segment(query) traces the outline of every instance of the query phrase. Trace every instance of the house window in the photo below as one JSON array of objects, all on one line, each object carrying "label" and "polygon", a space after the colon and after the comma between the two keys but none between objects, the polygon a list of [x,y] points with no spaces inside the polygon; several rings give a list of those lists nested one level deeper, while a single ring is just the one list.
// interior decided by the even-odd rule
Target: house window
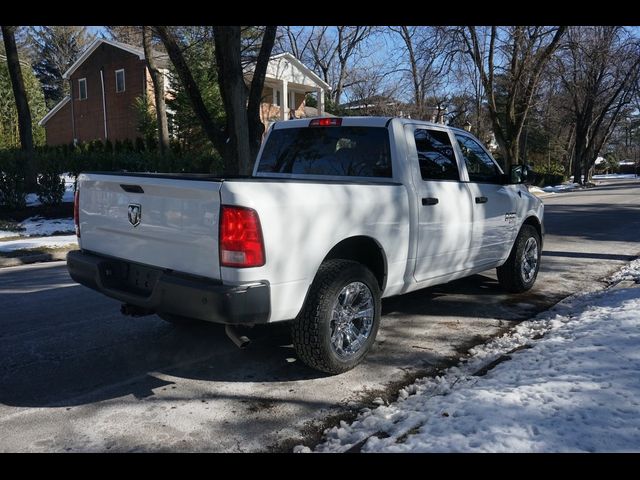
[{"label": "house window", "polygon": [[116,93],[120,93],[125,91],[125,73],[124,69],[120,69],[115,71],[116,79]]},{"label": "house window", "polygon": [[83,100],[87,99],[87,83],[86,78],[82,78],[78,80],[78,86],[79,94],[78,98],[79,100]]}]

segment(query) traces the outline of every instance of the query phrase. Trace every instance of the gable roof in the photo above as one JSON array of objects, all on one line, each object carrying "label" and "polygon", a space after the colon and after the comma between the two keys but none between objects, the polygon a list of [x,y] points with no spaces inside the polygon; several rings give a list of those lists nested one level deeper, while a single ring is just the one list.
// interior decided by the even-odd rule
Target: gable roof
[{"label": "gable roof", "polygon": [[[144,49],[136,47],[123,43],[102,38],[97,38],[87,48],[69,68],[63,75],[63,79],[69,79],[72,74],[80,67],[97,48],[103,44],[107,44],[120,49],[137,56],[141,60],[145,59]],[[166,57],[164,54],[154,51],[153,54],[154,57]]]},{"label": "gable roof", "polygon": [[67,95],[46,114],[38,123],[39,126],[44,126],[45,123],[52,117],[62,108],[68,103],[70,99],[70,95]]},{"label": "gable roof", "polygon": [[314,72],[293,55],[289,52],[285,52],[275,55],[271,56],[269,60],[269,66],[267,70],[275,64],[279,63],[281,59],[287,60],[291,65],[295,67],[308,77],[315,83],[326,91],[330,91],[331,87]]}]

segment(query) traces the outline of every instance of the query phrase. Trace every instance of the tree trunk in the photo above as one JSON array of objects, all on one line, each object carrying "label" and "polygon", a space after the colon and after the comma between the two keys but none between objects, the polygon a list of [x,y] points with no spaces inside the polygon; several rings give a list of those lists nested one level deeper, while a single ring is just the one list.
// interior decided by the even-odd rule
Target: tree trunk
[{"label": "tree trunk", "polygon": [[169,136],[164,90],[164,74],[158,68],[156,60],[153,56],[153,52],[151,44],[152,32],[151,28],[147,26],[142,26],[142,32],[143,44],[146,61],[154,89],[155,105],[158,127],[158,132],[159,146],[161,155],[165,155],[169,149]]},{"label": "tree trunk", "polygon": [[260,117],[260,107],[266,71],[275,41],[277,30],[277,26],[267,26],[264,33],[261,48],[258,56],[250,89],[247,110],[249,137],[249,145],[251,162],[254,163],[261,145],[265,127]]},{"label": "tree trunk", "polygon": [[246,175],[251,173],[251,166],[247,110],[247,88],[244,81],[241,59],[241,28],[237,26],[216,26],[214,29],[215,49],[219,85],[227,117],[227,131],[229,138],[228,147],[225,153],[225,169],[228,173]]},{"label": "tree trunk", "polygon": [[32,120],[22,74],[15,39],[15,27],[11,26],[1,26],[2,35],[5,48],[8,69],[17,110],[21,148],[27,155],[24,166],[25,174],[25,187],[26,191],[31,192],[35,191],[37,186],[37,175],[32,154],[33,150]]},{"label": "tree trunk", "polygon": [[589,143],[589,128],[588,124],[592,114],[589,111],[586,116],[579,115],[576,119],[575,127],[574,162],[573,169],[574,183],[583,184],[582,177],[587,166],[587,155]]}]

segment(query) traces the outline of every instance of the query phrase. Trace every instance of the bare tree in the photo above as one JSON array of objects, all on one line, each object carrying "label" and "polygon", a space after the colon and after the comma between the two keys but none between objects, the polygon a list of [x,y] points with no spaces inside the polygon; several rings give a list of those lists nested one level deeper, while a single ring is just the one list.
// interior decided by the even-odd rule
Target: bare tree
[{"label": "bare tree", "polygon": [[243,48],[241,27],[214,27],[215,53],[219,83],[227,118],[225,125],[214,119],[204,104],[201,93],[195,81],[174,34],[165,26],[156,26],[155,28],[163,43],[204,130],[214,146],[225,158],[225,169],[227,173],[247,175],[251,173],[251,167],[261,143],[264,126],[260,119],[260,102],[268,63],[275,40],[277,26],[265,26],[261,36],[261,43],[254,66],[250,86],[248,90],[245,81],[242,57]]},{"label": "bare tree", "polygon": [[309,45],[311,38],[306,27],[282,26],[280,30],[280,35],[277,35],[275,48],[280,52],[289,52],[302,61],[306,61]]},{"label": "bare tree", "polygon": [[107,26],[106,29],[110,37],[114,40],[123,43],[135,46],[141,46],[143,42],[142,34],[143,34],[141,26],[135,26],[129,25],[127,26]]},{"label": "bare tree", "polygon": [[167,153],[169,149],[169,137],[167,117],[166,113],[165,94],[164,73],[159,69],[151,43],[153,31],[149,26],[142,26],[142,35],[143,45],[146,62],[154,88],[155,108],[158,126],[158,134],[160,153],[163,155]]},{"label": "bare tree", "polygon": [[332,87],[329,97],[330,101],[337,105],[341,102],[344,91],[351,86],[355,80],[351,78],[353,70],[363,59],[367,55],[362,47],[364,43],[376,29],[369,26],[318,26],[310,28],[285,27],[284,32],[280,39],[279,49],[288,50],[304,63],[319,73],[321,78]]},{"label": "bare tree", "polygon": [[31,114],[26,93],[15,39],[15,26],[1,26],[3,40],[7,62],[8,69],[17,110],[20,141],[22,150],[27,153],[27,157],[25,167],[25,188],[29,191],[34,191],[37,184],[37,173],[33,164],[32,151],[33,153],[33,139]]},{"label": "bare tree", "polygon": [[[539,85],[541,74],[557,47],[567,27],[520,26],[500,28],[496,26],[479,28],[469,26],[458,30],[465,51],[472,59],[479,73],[488,103],[488,108],[496,140],[504,157],[507,170],[513,165],[520,163],[520,138],[527,115]],[[500,107],[500,103],[504,103],[504,111]]]},{"label": "bare tree", "polygon": [[400,26],[396,27],[390,27],[390,31],[400,38],[406,51],[406,59],[407,67],[403,69],[410,79],[412,95],[415,106],[415,115],[419,118],[423,119],[427,117],[426,99],[430,95],[433,99],[440,97],[435,103],[443,104],[445,100],[440,90],[452,65],[452,61],[455,53],[451,39],[451,33],[443,27],[411,26]]},{"label": "bare tree", "polygon": [[553,64],[565,90],[569,94],[570,102],[566,107],[570,112],[572,121],[575,125],[575,138],[573,146],[573,166],[574,182],[580,183],[588,181],[589,172],[602,148],[609,138],[627,106],[632,102],[640,72],[640,44],[624,27],[608,26],[596,27],[573,27],[569,29],[566,47]]}]

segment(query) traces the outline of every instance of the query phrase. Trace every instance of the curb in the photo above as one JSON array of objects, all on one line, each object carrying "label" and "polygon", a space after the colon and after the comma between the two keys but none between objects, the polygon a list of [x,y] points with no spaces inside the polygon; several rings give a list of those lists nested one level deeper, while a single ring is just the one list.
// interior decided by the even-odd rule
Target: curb
[{"label": "curb", "polygon": [[49,253],[41,253],[19,257],[7,258],[0,258],[0,268],[20,266],[28,264],[66,260],[66,256],[69,250],[59,251]]}]

